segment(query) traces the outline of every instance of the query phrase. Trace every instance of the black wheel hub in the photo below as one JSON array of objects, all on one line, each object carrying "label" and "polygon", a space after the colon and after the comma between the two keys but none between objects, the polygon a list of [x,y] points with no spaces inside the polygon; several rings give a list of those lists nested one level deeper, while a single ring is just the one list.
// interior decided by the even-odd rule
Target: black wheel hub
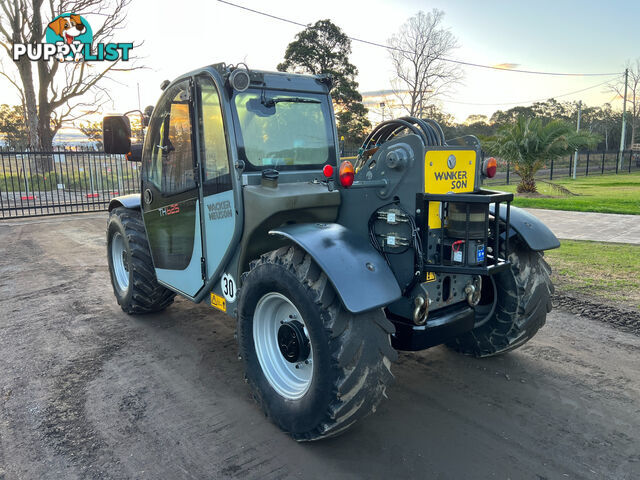
[{"label": "black wheel hub", "polygon": [[122,255],[123,265],[126,272],[129,272],[129,268],[127,252],[123,250]]},{"label": "black wheel hub", "polygon": [[278,331],[278,345],[281,353],[288,362],[293,363],[302,362],[308,358],[310,351],[309,341],[304,331],[304,326],[299,322],[294,320],[282,324]]}]

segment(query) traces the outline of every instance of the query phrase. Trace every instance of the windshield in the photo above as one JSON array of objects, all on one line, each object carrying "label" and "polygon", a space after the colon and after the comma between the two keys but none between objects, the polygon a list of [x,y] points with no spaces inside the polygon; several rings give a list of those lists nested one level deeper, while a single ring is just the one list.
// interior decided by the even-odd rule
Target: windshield
[{"label": "windshield", "polygon": [[239,136],[240,157],[247,161],[255,168],[267,167],[281,169],[319,168],[326,163],[335,164],[335,146],[327,97],[319,94],[283,92],[268,90],[258,90],[235,93],[233,104],[240,128]]}]

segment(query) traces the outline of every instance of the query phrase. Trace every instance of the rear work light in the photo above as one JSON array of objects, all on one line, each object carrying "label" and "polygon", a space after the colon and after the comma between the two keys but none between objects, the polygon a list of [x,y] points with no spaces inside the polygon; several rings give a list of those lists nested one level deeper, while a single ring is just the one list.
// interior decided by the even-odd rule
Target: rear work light
[{"label": "rear work light", "polygon": [[483,164],[483,173],[486,177],[491,178],[495,176],[497,169],[497,162],[495,158],[493,157],[489,157],[491,158],[486,159]]},{"label": "rear work light", "polygon": [[355,175],[353,164],[349,161],[344,160],[341,164],[339,170],[339,179],[340,183],[343,187],[348,188],[353,184],[354,180],[354,173]]}]

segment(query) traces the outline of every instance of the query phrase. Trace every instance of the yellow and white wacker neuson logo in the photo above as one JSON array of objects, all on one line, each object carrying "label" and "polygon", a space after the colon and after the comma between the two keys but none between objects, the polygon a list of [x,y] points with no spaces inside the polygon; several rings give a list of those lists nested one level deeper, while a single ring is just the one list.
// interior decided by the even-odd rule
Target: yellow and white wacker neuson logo
[{"label": "yellow and white wacker neuson logo", "polygon": [[[475,187],[476,155],[475,150],[447,150],[443,151],[428,151],[425,156],[425,193],[436,194],[445,194],[451,192],[458,193],[473,192]],[[440,209],[440,202],[429,202],[429,228],[441,228]]]}]

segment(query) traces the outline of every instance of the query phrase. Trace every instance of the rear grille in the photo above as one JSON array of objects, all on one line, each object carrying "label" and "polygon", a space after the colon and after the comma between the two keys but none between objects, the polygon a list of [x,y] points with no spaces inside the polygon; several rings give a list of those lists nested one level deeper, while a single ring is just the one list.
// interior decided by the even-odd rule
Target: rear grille
[{"label": "rear grille", "polygon": [[[426,277],[426,272],[441,272],[480,275],[487,275],[495,273],[508,267],[509,263],[508,259],[500,256],[502,244],[504,253],[509,251],[510,222],[510,203],[513,199],[513,194],[488,190],[481,190],[475,193],[463,194],[436,194],[420,193],[416,194],[416,224],[423,234],[424,264],[421,269],[422,275]],[[429,202],[441,202],[440,216],[442,220],[442,228],[432,229],[428,226],[429,210]],[[452,250],[460,249],[462,244],[461,254],[453,255]],[[505,219],[503,222],[497,212],[505,212]],[[491,211],[496,212],[492,220]],[[482,247],[482,256],[478,253]]]}]

